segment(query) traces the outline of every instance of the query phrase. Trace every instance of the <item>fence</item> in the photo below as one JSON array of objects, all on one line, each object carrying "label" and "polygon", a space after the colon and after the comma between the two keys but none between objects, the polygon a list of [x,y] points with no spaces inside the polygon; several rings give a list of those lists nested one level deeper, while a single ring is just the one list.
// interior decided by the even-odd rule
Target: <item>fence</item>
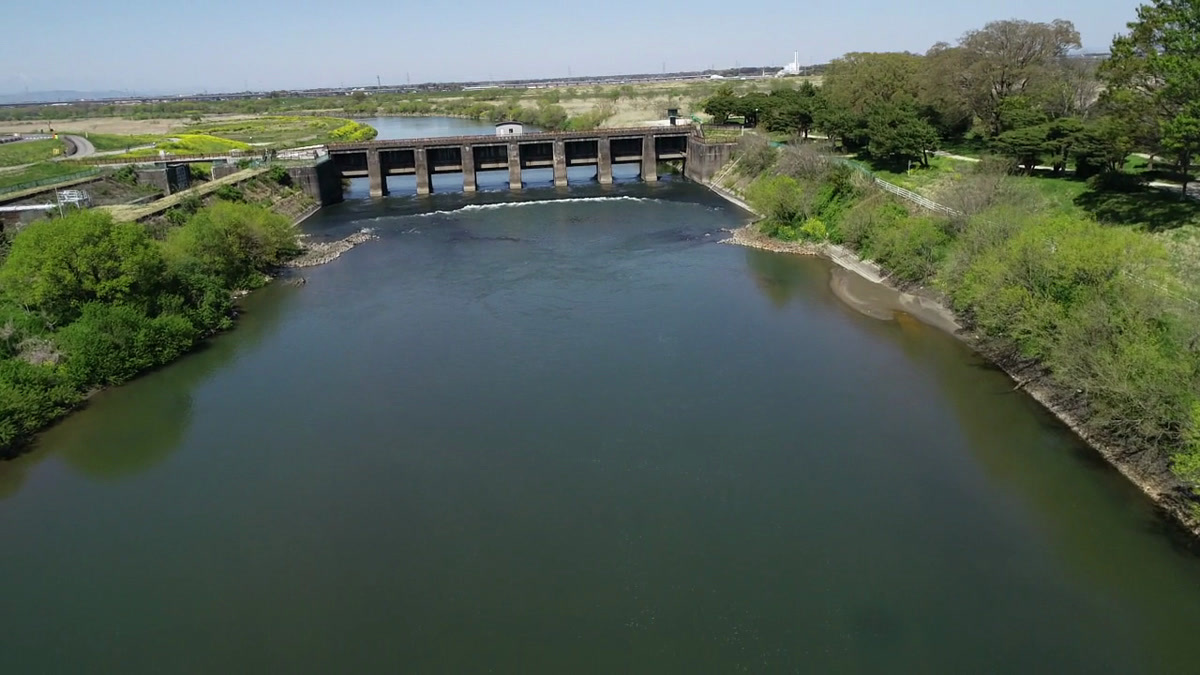
[{"label": "fence", "polygon": [[102,172],[98,168],[75,173],[28,182],[6,187],[0,187],[0,195],[18,192],[39,187],[69,182],[97,175]]}]

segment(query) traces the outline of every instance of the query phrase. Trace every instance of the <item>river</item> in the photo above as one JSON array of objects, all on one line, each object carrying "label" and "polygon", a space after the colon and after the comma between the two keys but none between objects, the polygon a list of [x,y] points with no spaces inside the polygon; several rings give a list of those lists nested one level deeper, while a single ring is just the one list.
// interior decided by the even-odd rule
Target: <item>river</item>
[{"label": "river", "polygon": [[89,407],[43,434],[34,453],[0,465],[0,673],[443,672],[651,673],[838,672],[1179,673],[1193,671],[1200,614],[1200,559],[1139,493],[1012,384],[950,336],[903,317],[884,321],[855,312],[831,293],[829,263],[717,243],[745,215],[694,184],[670,181],[479,194],[346,201],[304,223],[315,236],[336,237],[370,226],[381,236],[326,266],[305,270],[305,286],[273,285],[245,299],[238,327],[175,364],[95,397]]}]

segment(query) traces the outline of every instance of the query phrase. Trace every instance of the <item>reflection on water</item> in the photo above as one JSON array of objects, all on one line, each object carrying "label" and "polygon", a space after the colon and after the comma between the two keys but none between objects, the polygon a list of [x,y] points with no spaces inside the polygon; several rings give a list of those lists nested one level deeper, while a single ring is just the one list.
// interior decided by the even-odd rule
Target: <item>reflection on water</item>
[{"label": "reflection on water", "polygon": [[119,387],[98,393],[88,403],[86,414],[73,414],[38,437],[31,452],[12,461],[0,463],[0,501],[18,492],[29,469],[52,456],[60,459],[79,473],[95,479],[117,479],[140,473],[163,461],[178,445],[186,431],[190,420],[193,390],[201,381],[225,367],[241,352],[251,348],[267,336],[288,305],[288,297],[298,289],[285,285],[276,285],[259,291],[242,302],[235,335],[219,335],[175,363]]},{"label": "reflection on water", "polygon": [[[907,318],[879,322],[846,306],[830,292],[830,263],[712,244],[741,218],[693,185],[665,184],[555,191],[351,202],[325,210],[304,225],[321,237],[373,226],[380,238],[306,274],[303,288],[272,287],[251,297],[243,324],[202,352],[111,393],[43,438],[38,455],[0,470],[0,598],[0,672],[380,672],[489,672],[1189,672],[1195,661],[1189,635],[1200,622],[1200,568],[1148,528],[1154,514],[1129,484],[1087,457],[1078,442],[955,340]],[[488,206],[508,199],[547,203]]]}]

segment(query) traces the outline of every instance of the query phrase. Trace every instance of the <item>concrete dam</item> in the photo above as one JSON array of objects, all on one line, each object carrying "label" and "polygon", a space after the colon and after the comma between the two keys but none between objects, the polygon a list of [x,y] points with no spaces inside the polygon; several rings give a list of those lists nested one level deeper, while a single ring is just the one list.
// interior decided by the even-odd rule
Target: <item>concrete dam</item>
[{"label": "concrete dam", "polygon": [[430,194],[433,174],[462,173],[464,191],[475,192],[477,171],[507,170],[510,189],[521,189],[523,169],[552,168],[555,186],[566,186],[568,166],[595,166],[600,184],[611,184],[613,164],[638,164],[643,181],[657,181],[657,163],[668,161],[683,162],[686,176],[699,181],[707,180],[729,157],[733,146],[727,144],[705,144],[698,131],[688,127],[641,127],[591,130],[583,132],[542,132],[503,136],[468,136],[374,141],[328,145],[329,162],[339,178],[368,177],[371,197],[388,195],[387,175],[415,175],[418,194]]}]

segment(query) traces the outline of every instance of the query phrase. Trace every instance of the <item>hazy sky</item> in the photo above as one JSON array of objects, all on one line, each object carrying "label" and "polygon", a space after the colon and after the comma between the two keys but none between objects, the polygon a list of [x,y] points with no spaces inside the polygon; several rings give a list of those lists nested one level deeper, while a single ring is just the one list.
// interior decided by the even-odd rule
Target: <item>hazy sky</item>
[{"label": "hazy sky", "polygon": [[1136,2],[1128,0],[930,0],[919,2],[840,0],[834,2],[677,0],[512,0],[505,2],[414,0],[200,0],[58,0],[48,16],[44,2],[6,2],[0,31],[0,93],[54,89],[164,91],[216,91],[374,84],[377,74],[385,83],[488,79],[611,74],[676,70],[786,63],[798,49],[802,63],[822,63],[849,51],[924,51],[936,41],[954,42],[963,32],[995,19],[1013,18],[1040,21],[1063,18],[1074,22],[1088,51],[1106,51],[1113,36],[1135,17]]}]

